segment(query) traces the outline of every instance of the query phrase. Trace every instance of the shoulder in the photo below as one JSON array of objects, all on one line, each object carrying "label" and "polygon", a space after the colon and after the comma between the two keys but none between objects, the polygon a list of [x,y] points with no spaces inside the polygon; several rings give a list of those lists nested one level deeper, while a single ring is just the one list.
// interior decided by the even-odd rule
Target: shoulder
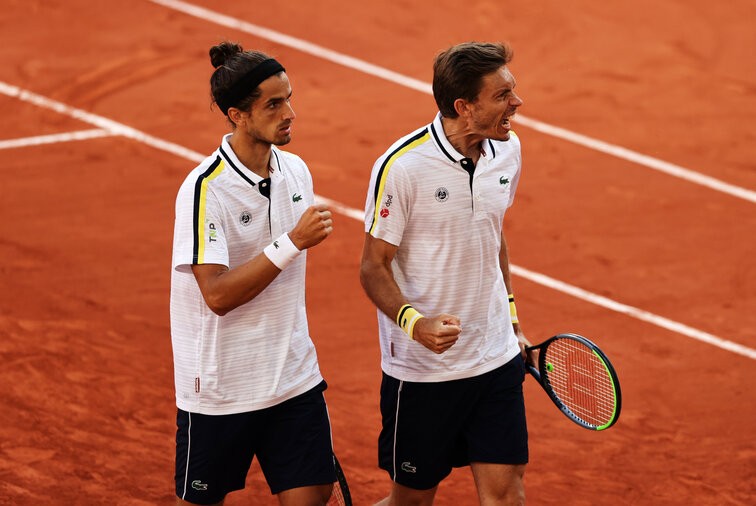
[{"label": "shoulder", "polygon": [[218,153],[214,153],[206,158],[197,166],[187,174],[181,185],[179,192],[180,196],[183,193],[193,191],[195,187],[205,181],[209,182],[215,179],[223,170],[225,165],[222,159]]},{"label": "shoulder", "polygon": [[311,173],[302,158],[295,154],[278,149],[274,145],[271,156],[276,157],[276,163],[284,177],[297,182],[295,184],[307,186],[311,192],[313,183]]},{"label": "shoulder", "polygon": [[505,141],[495,140],[490,140],[496,148],[501,148],[504,150],[510,150],[515,149],[519,150],[521,146],[520,138],[519,137],[514,130],[511,130],[509,139]]},{"label": "shoulder", "polygon": [[309,169],[303,159],[296,154],[273,147],[272,150],[272,156],[276,157],[279,164],[283,165],[284,170],[288,169],[303,172],[309,172]]},{"label": "shoulder", "polygon": [[400,138],[389,147],[377,161],[381,163],[391,163],[403,157],[409,157],[420,152],[418,151],[430,138],[430,134],[428,126],[426,125]]},{"label": "shoulder", "polygon": [[513,156],[519,159],[521,152],[521,146],[520,139],[514,131],[511,131],[509,140],[503,141],[493,140],[489,139],[489,141],[494,150],[496,157],[500,156],[505,157]]}]

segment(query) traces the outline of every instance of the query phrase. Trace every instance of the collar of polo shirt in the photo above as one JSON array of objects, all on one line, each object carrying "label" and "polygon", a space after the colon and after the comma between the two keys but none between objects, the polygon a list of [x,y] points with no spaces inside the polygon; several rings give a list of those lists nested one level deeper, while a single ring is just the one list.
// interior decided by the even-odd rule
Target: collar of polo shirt
[{"label": "collar of polo shirt", "polygon": [[220,148],[221,154],[225,161],[235,172],[252,186],[257,186],[265,179],[273,181],[284,177],[284,173],[281,169],[280,158],[276,148],[271,145],[270,174],[269,178],[264,178],[255,173],[242,164],[230,146],[229,140],[232,134],[230,133],[224,136]]},{"label": "collar of polo shirt", "polygon": [[[431,138],[436,146],[445,156],[450,162],[461,165],[461,162],[467,158],[456,151],[456,150],[448,140],[443,129],[441,113],[439,111],[430,126]],[[484,158],[489,161],[494,159],[496,155],[496,151],[494,147],[493,143],[489,138],[483,141],[481,148],[481,153]]]}]

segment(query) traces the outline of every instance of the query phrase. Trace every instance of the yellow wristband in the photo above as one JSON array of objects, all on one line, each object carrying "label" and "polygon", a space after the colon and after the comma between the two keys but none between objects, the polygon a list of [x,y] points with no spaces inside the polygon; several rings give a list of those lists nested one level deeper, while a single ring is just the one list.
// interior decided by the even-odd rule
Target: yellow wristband
[{"label": "yellow wristband", "polygon": [[424,316],[418,312],[409,304],[406,304],[401,307],[397,316],[397,324],[408,334],[411,339],[414,339],[413,335],[415,323]]},{"label": "yellow wristband", "polygon": [[511,323],[519,323],[517,315],[516,307],[514,302],[514,298],[513,294],[508,294],[509,300],[509,305],[510,309]]}]

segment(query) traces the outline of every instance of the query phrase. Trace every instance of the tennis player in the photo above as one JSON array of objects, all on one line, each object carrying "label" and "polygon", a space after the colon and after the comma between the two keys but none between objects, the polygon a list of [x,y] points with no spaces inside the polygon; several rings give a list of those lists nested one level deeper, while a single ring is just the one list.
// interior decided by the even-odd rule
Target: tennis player
[{"label": "tennis player", "polygon": [[514,306],[507,245],[502,229],[505,212],[512,205],[521,170],[520,143],[509,122],[523,102],[515,92],[515,80],[507,65],[513,56],[509,46],[501,43],[465,43],[450,48],[438,56],[434,64],[433,93],[440,112],[429,124],[396,141],[373,166],[366,204],[364,249],[361,265],[361,283],[377,307],[382,361],[381,409],[383,426],[379,439],[379,464],[393,480],[391,495],[379,504],[431,505],[439,483],[456,467],[470,465],[481,504],[524,504],[523,476],[528,458],[528,442],[522,389],[526,339],[520,329]]},{"label": "tennis player", "polygon": [[209,50],[214,70],[211,79],[211,97],[230,122],[233,132],[223,137],[219,148],[190,173],[179,190],[176,205],[171,292],[171,323],[177,408],[176,477],[177,504],[221,504],[228,492],[243,488],[252,459],[256,455],[271,491],[282,505],[326,504],[335,478],[329,419],[323,393],[327,386],[320,373],[315,348],[309,336],[305,307],[306,249],[321,243],[332,231],[331,213],[325,205],[315,205],[312,178],[305,163],[298,157],[277,148],[290,142],[294,112],[289,101],[293,92],[282,64],[262,53],[243,50],[240,45],[225,42]]}]

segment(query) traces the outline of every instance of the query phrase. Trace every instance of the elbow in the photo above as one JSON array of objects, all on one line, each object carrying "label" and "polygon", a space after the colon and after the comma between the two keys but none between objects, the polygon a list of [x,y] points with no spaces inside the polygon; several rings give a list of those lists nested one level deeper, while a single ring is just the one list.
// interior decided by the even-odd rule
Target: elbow
[{"label": "elbow", "polygon": [[362,262],[360,269],[360,273],[359,277],[361,285],[366,292],[370,283],[371,275],[371,270],[366,262]]},{"label": "elbow", "polygon": [[215,314],[219,316],[224,316],[234,308],[227,305],[220,297],[216,296],[205,297],[206,304],[211,311]]},{"label": "elbow", "polygon": [[388,262],[384,263],[367,260],[362,260],[360,267],[360,283],[367,294],[370,295],[374,288],[386,282],[389,278],[393,280],[393,274],[391,268]]},{"label": "elbow", "polygon": [[209,306],[212,312],[218,316],[222,317],[223,316],[227,314],[230,310],[229,310],[222,308]]}]

